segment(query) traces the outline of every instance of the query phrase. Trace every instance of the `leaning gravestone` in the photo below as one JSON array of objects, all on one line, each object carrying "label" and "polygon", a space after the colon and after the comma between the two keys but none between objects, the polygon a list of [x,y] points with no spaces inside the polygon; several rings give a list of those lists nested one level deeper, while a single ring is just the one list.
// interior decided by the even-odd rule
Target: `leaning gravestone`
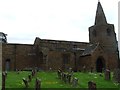
[{"label": "leaning gravestone", "polygon": [[97,90],[96,85],[96,83],[92,81],[89,81],[88,84],[88,90]]},{"label": "leaning gravestone", "polygon": [[105,72],[105,80],[110,80],[111,75],[110,74],[110,70],[106,69]]},{"label": "leaning gravestone", "polygon": [[120,69],[118,68],[119,69],[115,69],[113,73],[113,80],[118,83],[120,83]]}]

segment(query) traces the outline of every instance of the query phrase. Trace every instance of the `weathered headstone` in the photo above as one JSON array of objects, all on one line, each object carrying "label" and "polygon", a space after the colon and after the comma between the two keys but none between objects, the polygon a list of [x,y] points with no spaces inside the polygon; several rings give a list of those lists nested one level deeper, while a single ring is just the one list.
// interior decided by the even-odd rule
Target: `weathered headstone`
[{"label": "weathered headstone", "polygon": [[120,83],[120,69],[118,68],[114,70],[113,75],[113,80],[118,83]]},{"label": "weathered headstone", "polygon": [[67,83],[67,74],[65,72],[64,77],[64,82]]},{"label": "weathered headstone", "polygon": [[26,88],[28,88],[29,84],[28,86],[28,80],[24,78],[22,79],[24,83]]},{"label": "weathered headstone", "polygon": [[61,80],[64,80],[64,72],[62,72],[61,75],[62,79],[61,77]]},{"label": "weathered headstone", "polygon": [[78,78],[74,77],[72,83],[73,87],[77,87],[78,83]]},{"label": "weathered headstone", "polygon": [[106,69],[105,72],[105,80],[110,80],[111,75],[110,74],[110,70]]},{"label": "weathered headstone", "polygon": [[83,68],[83,72],[86,72],[86,66],[84,64]]},{"label": "weathered headstone", "polygon": [[35,68],[33,71],[32,69],[32,77],[34,77],[36,73],[36,72]]},{"label": "weathered headstone", "polygon": [[58,78],[61,78],[61,71],[59,69],[58,72],[57,70]]},{"label": "weathered headstone", "polygon": [[66,79],[66,74],[64,72],[63,74],[63,79],[64,83]]},{"label": "weathered headstone", "polygon": [[28,77],[28,81],[31,82],[32,78],[31,74],[29,74]]},{"label": "weathered headstone", "polygon": [[68,73],[71,74],[72,72],[72,68],[69,68]]},{"label": "weathered headstone", "polygon": [[96,85],[96,83],[92,81],[89,81],[88,84],[88,90],[97,90]]},{"label": "weathered headstone", "polygon": [[71,74],[69,74],[67,75],[68,79],[68,82],[70,85],[71,81]]},{"label": "weathered headstone", "polygon": [[41,88],[41,80],[37,78],[36,79],[35,86],[35,90],[40,90]]}]

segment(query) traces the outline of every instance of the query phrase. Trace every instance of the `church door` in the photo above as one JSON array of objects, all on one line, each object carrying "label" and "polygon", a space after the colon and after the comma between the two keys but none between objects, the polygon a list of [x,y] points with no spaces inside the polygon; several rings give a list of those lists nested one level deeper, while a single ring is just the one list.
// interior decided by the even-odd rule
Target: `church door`
[{"label": "church door", "polygon": [[99,57],[96,62],[96,71],[98,72],[102,72],[103,70],[104,68],[105,70],[105,63],[104,58],[100,57]]}]

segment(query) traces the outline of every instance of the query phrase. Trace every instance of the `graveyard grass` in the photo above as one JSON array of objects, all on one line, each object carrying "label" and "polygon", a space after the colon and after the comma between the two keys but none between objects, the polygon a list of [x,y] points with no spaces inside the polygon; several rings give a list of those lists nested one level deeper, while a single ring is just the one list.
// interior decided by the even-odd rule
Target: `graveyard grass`
[{"label": "graveyard grass", "polygon": [[[92,81],[96,82],[97,88],[118,88],[117,82],[116,84],[113,80],[108,81],[107,82],[104,78],[104,74],[102,74],[103,76],[100,76],[99,73],[88,73],[76,72],[78,73],[74,73],[74,77],[77,77],[79,81],[78,80],[79,85],[75,88],[88,88],[88,81]],[[65,84],[62,80],[58,79],[57,74],[57,72],[45,72],[41,71],[43,72],[37,72],[37,74],[33,77],[31,82],[29,83],[29,87],[27,88],[34,88],[35,86],[35,79],[37,78],[41,79],[41,88],[74,88],[73,86],[69,84]],[[11,72],[13,71],[9,72],[8,72],[6,80],[6,88],[25,88],[25,86],[22,80],[22,78],[28,78],[28,74],[30,74],[30,72],[28,71],[22,71],[18,74],[15,72]]]}]

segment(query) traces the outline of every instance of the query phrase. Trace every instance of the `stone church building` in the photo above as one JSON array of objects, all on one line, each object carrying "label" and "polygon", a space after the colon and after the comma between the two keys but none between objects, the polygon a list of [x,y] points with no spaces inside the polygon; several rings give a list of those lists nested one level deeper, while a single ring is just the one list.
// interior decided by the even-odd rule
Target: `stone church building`
[{"label": "stone church building", "polygon": [[51,69],[54,70],[58,70],[60,67],[62,70],[66,70],[71,67],[75,71],[82,70],[84,66],[87,70],[90,70],[92,67],[94,71],[101,72],[102,70],[107,68],[108,69],[112,70],[118,67],[118,44],[116,38],[116,34],[114,29],[114,25],[112,24],[107,23],[107,21],[102,7],[100,2],[98,2],[95,19],[95,22],[93,26],[89,27],[89,43],[85,42],[64,41],[57,40],[41,39],[37,37],[36,38],[34,42],[34,44],[20,44],[8,43],[4,40],[7,40],[7,38],[1,39],[3,40],[2,47],[2,69],[5,70],[17,70],[15,69],[21,70],[33,68],[37,67],[38,68],[41,70],[47,70]]}]

